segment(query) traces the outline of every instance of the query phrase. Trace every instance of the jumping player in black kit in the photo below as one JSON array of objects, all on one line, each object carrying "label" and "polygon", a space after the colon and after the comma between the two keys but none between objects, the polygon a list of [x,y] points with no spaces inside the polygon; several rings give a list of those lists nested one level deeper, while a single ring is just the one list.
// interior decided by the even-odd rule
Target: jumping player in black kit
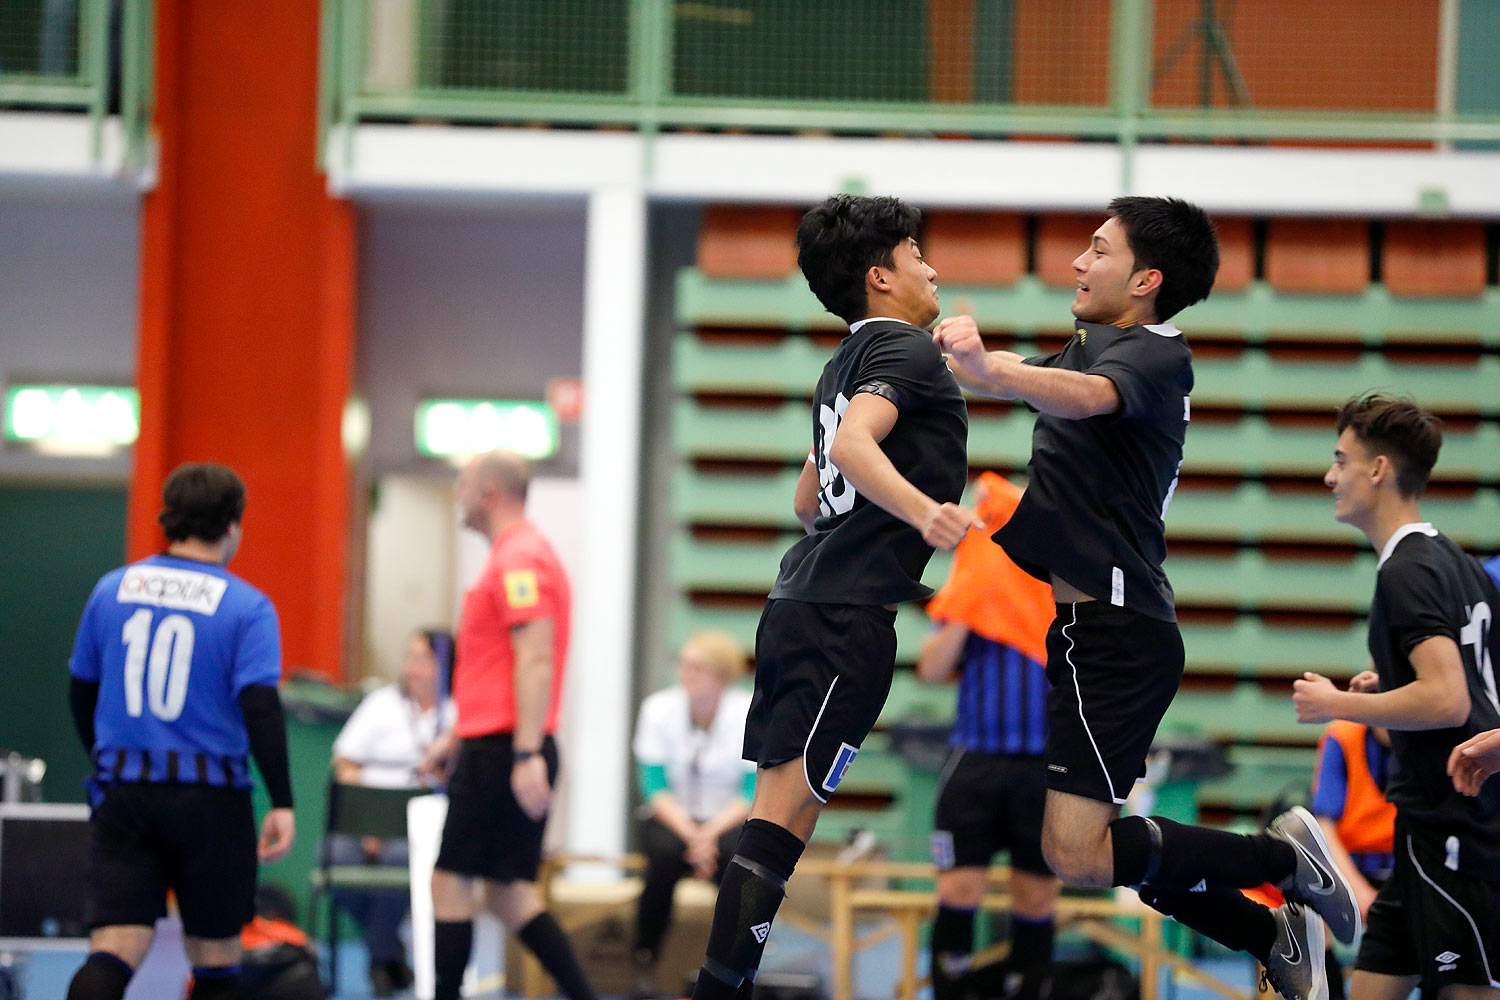
[{"label": "jumping player in black kit", "polygon": [[697,1000],[748,997],[772,921],[823,805],[834,792],[882,708],[894,675],[896,604],[930,596],[919,578],[935,546],[951,550],[976,522],[972,512],[957,504],[966,481],[967,411],[960,389],[925,328],[939,314],[934,272],[922,258],[915,238],[921,214],[896,199],[839,195],[808,212],[797,229],[798,264],[821,303],[851,327],[817,382],[813,403],[813,449],[797,483],[793,507],[809,533],[787,551],[757,630],[755,693],[747,718],[744,754],[759,766],[751,814],[721,883],[706,955],[692,995]]},{"label": "jumping player in black kit", "polygon": [[1500,996],[1500,784],[1459,788],[1448,780],[1450,758],[1462,758],[1456,747],[1500,725],[1494,666],[1500,658],[1500,636],[1493,627],[1500,592],[1481,564],[1420,518],[1419,501],[1442,444],[1439,422],[1410,401],[1372,393],[1351,400],[1340,410],[1335,460],[1324,480],[1335,495],[1335,519],[1359,527],[1380,556],[1369,620],[1369,649],[1376,668],[1353,677],[1347,691],[1338,691],[1327,678],[1310,672],[1293,684],[1299,722],[1314,723],[1343,719],[1390,728],[1393,757],[1385,795],[1397,808],[1394,872],[1368,909],[1369,924],[1357,958],[1351,996],[1365,1000],[1401,1000],[1420,982],[1426,995],[1446,1000]]},{"label": "jumping player in black kit", "polygon": [[[1319,1000],[1327,995],[1322,924],[1297,904],[1304,902],[1325,918],[1341,940],[1354,940],[1361,917],[1312,815],[1296,809],[1277,818],[1268,833],[1249,836],[1119,813],[1184,671],[1184,655],[1171,588],[1161,566],[1166,553],[1164,520],[1176,483],[1190,411],[1192,356],[1181,332],[1168,320],[1210,292],[1220,259],[1213,223],[1201,209],[1175,198],[1117,198],[1085,251],[1076,258],[1075,336],[1056,354],[1025,359],[1006,351],[987,352],[971,317],[945,319],[933,332],[963,384],[984,395],[1021,400],[1037,412],[1028,487],[1016,513],[994,537],[1018,565],[1053,586],[1058,612],[1048,635],[1048,789],[1042,847],[1049,866],[1068,884],[1092,887],[1134,886],[1147,904],[1197,931],[1261,961],[1273,986],[1288,1000]],[[1293,902],[1272,911],[1237,891],[1267,882],[1278,884]]]}]

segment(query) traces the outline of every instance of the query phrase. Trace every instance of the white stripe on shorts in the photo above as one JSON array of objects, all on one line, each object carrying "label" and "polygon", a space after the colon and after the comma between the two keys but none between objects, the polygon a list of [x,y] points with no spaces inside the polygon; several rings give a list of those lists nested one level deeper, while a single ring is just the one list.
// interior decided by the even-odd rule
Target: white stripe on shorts
[{"label": "white stripe on shorts", "polygon": [[1077,669],[1072,659],[1072,652],[1076,645],[1074,640],[1066,631],[1077,624],[1077,602],[1071,604],[1073,618],[1069,625],[1062,628],[1062,635],[1069,640],[1069,648],[1064,657],[1071,668],[1080,719],[1103,772],[1110,795],[1115,805],[1122,805],[1126,800],[1117,795],[1101,753],[1093,736],[1083,710],[1081,689],[1079,685]]},{"label": "white stripe on shorts", "polygon": [[807,753],[811,741],[839,678],[835,677],[832,682],[808,735],[804,745],[803,761],[804,777],[810,791],[821,803],[826,804],[828,799],[819,794],[807,770]]}]

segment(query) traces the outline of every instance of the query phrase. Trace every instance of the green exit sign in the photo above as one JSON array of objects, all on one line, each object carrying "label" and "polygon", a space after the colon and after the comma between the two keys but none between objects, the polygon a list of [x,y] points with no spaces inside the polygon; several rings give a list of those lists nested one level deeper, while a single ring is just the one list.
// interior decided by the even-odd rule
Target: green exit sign
[{"label": "green exit sign", "polygon": [[4,401],[4,435],[6,440],[26,444],[50,453],[77,455],[103,454],[131,445],[139,434],[139,401],[136,389],[124,387],[63,384],[13,385],[6,390]]},{"label": "green exit sign", "polygon": [[509,449],[531,460],[547,459],[556,454],[559,446],[559,422],[555,410],[547,403],[535,401],[512,401],[439,399],[420,402],[416,409],[415,442],[418,453],[428,457],[460,458],[496,449]]}]

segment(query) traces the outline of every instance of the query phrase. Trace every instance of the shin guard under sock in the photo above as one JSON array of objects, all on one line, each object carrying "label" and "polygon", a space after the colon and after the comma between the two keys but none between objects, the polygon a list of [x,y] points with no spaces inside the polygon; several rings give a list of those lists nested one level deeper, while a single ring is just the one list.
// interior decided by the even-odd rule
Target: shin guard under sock
[{"label": "shin guard under sock", "polygon": [[771,926],[784,894],[784,887],[801,855],[804,843],[789,831],[765,820],[753,819],[747,823],[720,885],[705,960],[693,992],[694,1000],[731,1000],[753,981]]},{"label": "shin guard under sock", "polygon": [[1110,823],[1114,868],[1113,885],[1122,886],[1149,884],[1165,891],[1219,888],[1251,888],[1267,882],[1278,883],[1292,873],[1297,862],[1292,847],[1283,840],[1266,834],[1245,835],[1178,823],[1164,817],[1122,817]]},{"label": "shin guard under sock", "polygon": [[1139,889],[1141,900],[1161,913],[1231,949],[1246,952],[1263,964],[1276,940],[1276,923],[1270,910],[1233,889],[1223,888],[1200,891],[1170,891],[1149,884]]},{"label": "shin guard under sock", "polygon": [[949,1000],[956,995],[955,982],[968,972],[971,964],[974,944],[975,910],[940,905],[932,929],[930,945],[930,972],[935,1000]]},{"label": "shin guard under sock", "polygon": [[109,952],[95,951],[90,954],[71,981],[66,1000],[121,1000],[134,971],[124,960]]},{"label": "shin guard under sock", "polygon": [[465,969],[468,964],[472,948],[473,924],[467,921],[436,921],[434,929],[434,944],[435,1000],[458,1000]]},{"label": "shin guard under sock", "polygon": [[565,934],[550,913],[542,911],[517,932],[517,937],[524,946],[531,950],[568,1000],[595,1000],[596,995],[588,981]]}]

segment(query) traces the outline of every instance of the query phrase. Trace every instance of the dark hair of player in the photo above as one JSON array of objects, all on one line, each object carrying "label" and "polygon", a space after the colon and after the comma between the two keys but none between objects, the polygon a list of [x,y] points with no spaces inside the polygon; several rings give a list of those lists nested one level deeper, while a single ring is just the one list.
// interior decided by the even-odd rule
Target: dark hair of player
[{"label": "dark hair of player", "polygon": [[1337,433],[1342,434],[1346,428],[1352,429],[1357,438],[1375,455],[1385,454],[1395,464],[1398,493],[1404,498],[1417,498],[1424,492],[1442,445],[1442,420],[1420,408],[1412,399],[1375,392],[1368,392],[1348,400],[1338,411]]},{"label": "dark hair of player", "polygon": [[246,494],[244,483],[234,471],[224,466],[204,463],[187,463],[174,470],[163,486],[162,497],[164,506],[157,518],[169,540],[174,542],[194,538],[211,543],[219,541],[228,531],[231,525],[242,520]]},{"label": "dark hair of player", "polygon": [[1115,198],[1108,206],[1109,214],[1120,222],[1125,231],[1136,269],[1159,269],[1163,277],[1155,302],[1157,322],[1165,322],[1186,307],[1208,298],[1221,261],[1214,223],[1202,209],[1181,199],[1135,196]]},{"label": "dark hair of player", "polygon": [[907,239],[916,237],[921,221],[921,211],[893,197],[861,197],[844,194],[832,196],[805,214],[797,229],[798,264],[812,291],[827,310],[850,324],[868,316],[866,276],[872,266],[894,267],[893,249]]}]

